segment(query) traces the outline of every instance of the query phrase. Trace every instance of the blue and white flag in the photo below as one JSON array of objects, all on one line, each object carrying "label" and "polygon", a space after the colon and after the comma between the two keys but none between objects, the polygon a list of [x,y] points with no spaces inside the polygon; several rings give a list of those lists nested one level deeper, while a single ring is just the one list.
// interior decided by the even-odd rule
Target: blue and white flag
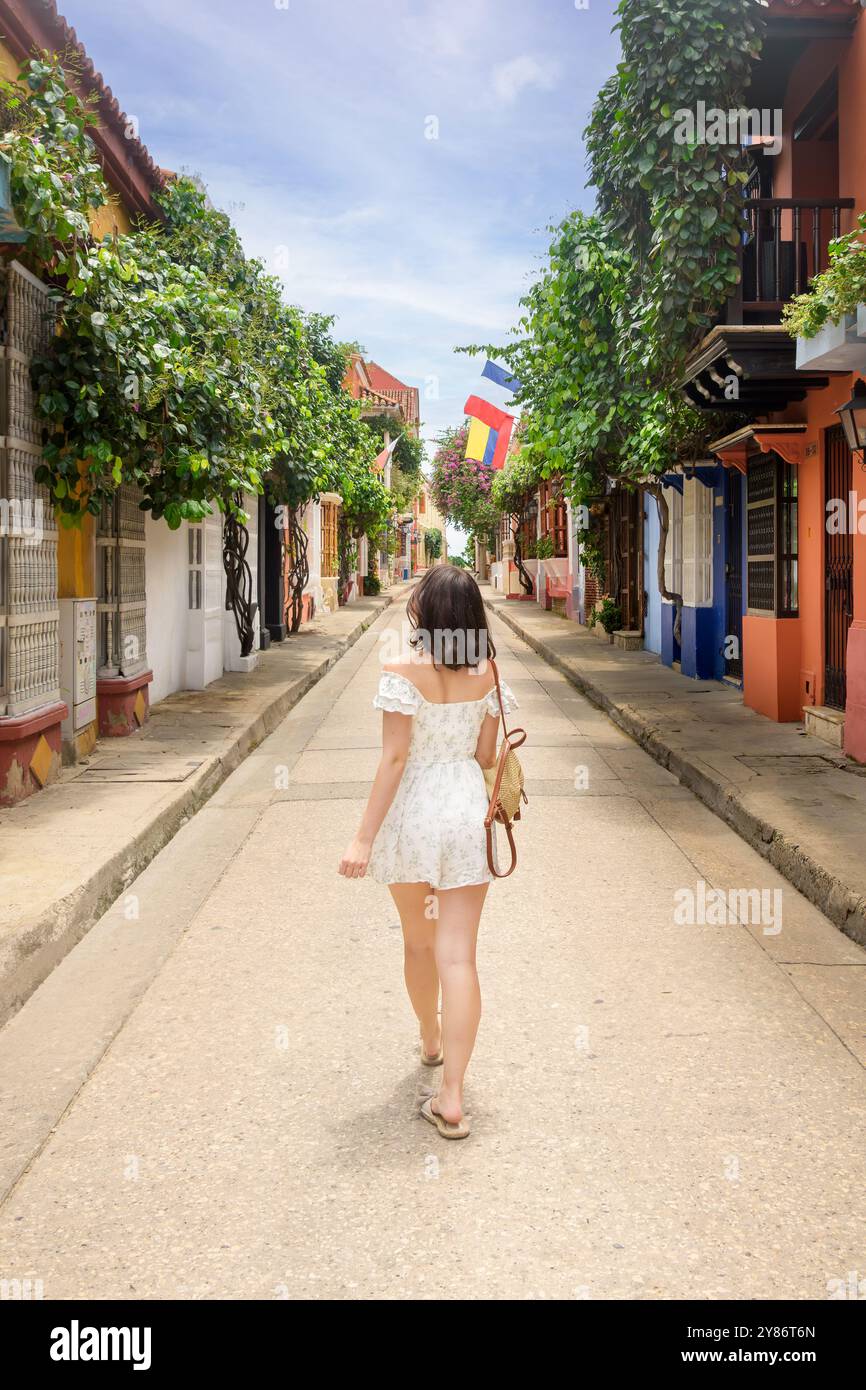
[{"label": "blue and white flag", "polygon": [[521,389],[521,382],[505,368],[488,359],[481,375],[491,380],[509,392],[514,393]]}]

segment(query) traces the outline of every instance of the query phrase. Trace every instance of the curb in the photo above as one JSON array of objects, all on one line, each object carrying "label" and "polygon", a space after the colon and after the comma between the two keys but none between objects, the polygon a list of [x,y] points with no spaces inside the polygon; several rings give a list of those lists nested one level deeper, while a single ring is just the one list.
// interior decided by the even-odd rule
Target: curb
[{"label": "curb", "polygon": [[205,758],[171,806],[154,815],[122,849],[95,868],[73,893],[52,903],[19,937],[14,958],[0,981],[0,1029],[22,1006],[30,996],[99,919],[119,895],[175,836],[184,824],[209,800],[222,784],[379,617],[400,595],[388,593],[372,598],[373,608],[365,613],[351,631],[335,641],[335,647],[321,662],[282,690],[246,725],[239,728],[230,746]]},{"label": "curb", "polygon": [[491,601],[485,597],[485,606],[552,667],[558,670],[594,705],[605,713],[612,721],[761,855],[840,930],[860,945],[866,947],[866,899],[853,892],[846,883],[781,831],[752,812],[744,805],[736,791],[714,779],[679,750],[670,746],[656,728],[630,706],[619,704],[584,675],[576,666],[557,654],[545,641],[527,632],[507,609],[504,601]]}]

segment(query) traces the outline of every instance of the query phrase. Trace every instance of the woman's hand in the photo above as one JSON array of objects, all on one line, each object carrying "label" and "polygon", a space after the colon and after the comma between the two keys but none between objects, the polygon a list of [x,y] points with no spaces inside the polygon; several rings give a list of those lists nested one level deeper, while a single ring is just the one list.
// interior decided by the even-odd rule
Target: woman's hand
[{"label": "woman's hand", "polygon": [[354,878],[364,877],[371,854],[372,844],[357,836],[350,844],[340,862],[338,872],[345,877]]}]

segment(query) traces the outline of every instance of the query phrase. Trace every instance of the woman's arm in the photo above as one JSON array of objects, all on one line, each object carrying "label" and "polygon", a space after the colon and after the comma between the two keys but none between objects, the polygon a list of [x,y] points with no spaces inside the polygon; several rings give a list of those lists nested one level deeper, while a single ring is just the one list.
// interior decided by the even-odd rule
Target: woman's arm
[{"label": "woman's arm", "polygon": [[383,743],[380,761],[358,832],[341,859],[338,872],[347,877],[361,877],[365,875],[375,837],[392,803],[403,774],[409,750],[413,717],[398,713],[385,711],[383,715]]},{"label": "woman's arm", "polygon": [[498,716],[488,714],[484,719],[475,752],[475,757],[483,770],[495,765],[497,752],[497,743],[500,720]]}]

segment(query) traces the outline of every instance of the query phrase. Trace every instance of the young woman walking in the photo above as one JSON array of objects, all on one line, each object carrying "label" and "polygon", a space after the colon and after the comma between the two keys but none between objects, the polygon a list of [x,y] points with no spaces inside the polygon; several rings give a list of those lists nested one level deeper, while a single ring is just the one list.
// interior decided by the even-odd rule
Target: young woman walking
[{"label": "young woman walking", "polygon": [[[430,569],[412,592],[406,609],[413,629],[408,657],[385,665],[374,704],[383,711],[383,753],[360,827],[340,862],[339,872],[348,878],[369,876],[389,886],[400,916],[404,939],[405,982],[421,1032],[421,1061],[428,1066],[444,1065],[439,1093],[422,1104],[421,1113],[445,1139],[464,1139],[470,1132],[463,1110],[463,1084],[480,1020],[481,1002],[476,967],[476,940],[481,913],[492,876],[488,866],[484,822],[489,802],[482,769],[495,765],[500,711],[496,690],[495,653],[478,584],[467,571],[446,564]],[[505,712],[518,706],[512,692],[499,682]],[[440,985],[442,994],[441,1025],[438,1012]]]}]

